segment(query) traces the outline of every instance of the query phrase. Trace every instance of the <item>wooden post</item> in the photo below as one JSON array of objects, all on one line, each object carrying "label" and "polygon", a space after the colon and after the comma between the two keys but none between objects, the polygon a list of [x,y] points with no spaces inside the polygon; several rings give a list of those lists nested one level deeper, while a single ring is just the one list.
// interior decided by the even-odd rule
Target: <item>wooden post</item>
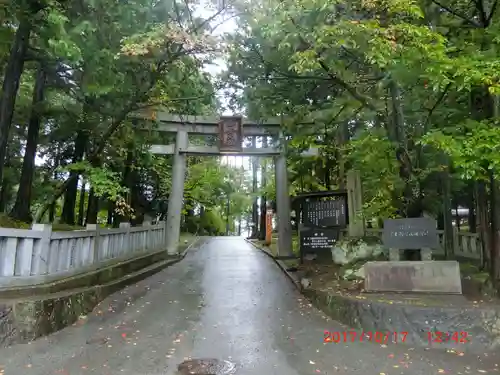
[{"label": "wooden post", "polygon": [[265,243],[267,246],[271,245],[272,239],[272,225],[273,213],[272,209],[267,209],[266,212],[266,226],[265,239]]},{"label": "wooden post", "polygon": [[362,195],[361,180],[359,171],[355,170],[350,170],[347,174],[347,187],[348,199],[349,221],[348,232],[350,237],[363,237],[365,233],[365,229],[364,220],[357,215],[362,212]]}]

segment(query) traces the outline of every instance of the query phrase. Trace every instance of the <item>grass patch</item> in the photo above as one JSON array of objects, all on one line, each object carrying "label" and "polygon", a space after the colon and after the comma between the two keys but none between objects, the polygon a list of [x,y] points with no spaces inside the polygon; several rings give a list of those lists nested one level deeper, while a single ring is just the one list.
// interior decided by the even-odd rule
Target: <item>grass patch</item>
[{"label": "grass patch", "polygon": [[[299,238],[297,234],[293,234],[295,235],[292,235],[292,252],[295,256],[299,256],[300,255],[299,248]],[[276,256],[278,255],[278,237],[274,234],[271,241],[271,243],[268,247],[273,255]],[[263,244],[265,242],[261,241],[259,241]]]},{"label": "grass patch", "polygon": [[0,227],[6,228],[25,229],[29,229],[31,228],[31,224],[16,220],[10,217],[7,214],[3,213],[1,214],[0,215]]},{"label": "grass patch", "polygon": [[52,230],[55,231],[68,231],[81,230],[85,230],[86,228],[82,226],[72,226],[67,224],[57,223],[53,223],[52,226]]},{"label": "grass patch", "polygon": [[[278,237],[274,234],[271,240],[271,244],[268,246],[265,245],[264,241],[258,241],[259,245],[267,248],[273,256],[278,256]],[[294,255],[298,257],[300,255],[299,250],[299,237],[295,233],[292,237],[292,251]],[[299,260],[290,259],[292,260],[282,260],[284,264],[288,267],[298,267],[300,263]]]},{"label": "grass patch", "polygon": [[[31,229],[31,223],[24,222],[16,220],[10,217],[7,214],[3,213],[0,216],[0,227],[4,228],[27,229]],[[53,223],[52,228],[53,231],[67,231],[80,230],[85,229],[85,227],[77,226],[72,226],[67,224]]]}]

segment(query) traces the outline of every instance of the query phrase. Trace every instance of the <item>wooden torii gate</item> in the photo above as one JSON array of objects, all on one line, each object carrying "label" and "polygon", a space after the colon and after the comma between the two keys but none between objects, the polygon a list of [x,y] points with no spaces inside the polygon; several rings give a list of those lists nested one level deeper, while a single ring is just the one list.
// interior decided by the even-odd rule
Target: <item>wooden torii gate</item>
[{"label": "wooden torii gate", "polygon": [[[153,145],[150,150],[153,154],[168,155],[174,155],[172,174],[172,187],[169,197],[167,217],[166,246],[169,254],[176,254],[179,240],[186,167],[186,155],[229,155],[252,156],[273,156],[275,163],[275,176],[278,231],[278,257],[292,257],[292,229],[290,219],[290,199],[287,172],[286,157],[286,144],[282,129],[282,119],[276,118],[261,122],[255,121],[239,116],[202,117],[177,115],[166,112],[148,110],[142,112],[134,113],[131,117],[158,122],[157,131],[176,134],[176,140],[174,144],[162,145]],[[256,137],[258,136],[268,136],[278,140],[278,147],[252,148],[243,148],[243,137]],[[189,135],[219,135],[219,144],[215,146],[202,146],[191,144],[189,140]],[[313,148],[303,153],[303,157],[317,155],[317,150]]]}]

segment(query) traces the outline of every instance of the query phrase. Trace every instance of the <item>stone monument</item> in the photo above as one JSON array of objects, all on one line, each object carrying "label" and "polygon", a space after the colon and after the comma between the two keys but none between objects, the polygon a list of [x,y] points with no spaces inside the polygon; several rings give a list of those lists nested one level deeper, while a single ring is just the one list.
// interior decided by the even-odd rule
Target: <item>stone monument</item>
[{"label": "stone monument", "polygon": [[[459,265],[457,261],[432,261],[432,250],[439,246],[436,221],[430,218],[411,218],[407,219],[390,219],[384,221],[383,243],[385,247],[389,249],[389,262],[368,262],[364,265],[365,277],[365,291],[370,292],[416,292],[462,294],[461,282]],[[401,261],[401,250],[411,250],[420,251],[420,261]]]},{"label": "stone monument", "polygon": [[437,224],[434,219],[426,217],[419,218],[391,219],[384,220],[384,228],[382,237],[383,245],[389,249],[389,258],[392,262],[401,260],[401,250],[409,250],[420,251],[420,260],[432,260],[432,250],[439,246],[437,230]]}]

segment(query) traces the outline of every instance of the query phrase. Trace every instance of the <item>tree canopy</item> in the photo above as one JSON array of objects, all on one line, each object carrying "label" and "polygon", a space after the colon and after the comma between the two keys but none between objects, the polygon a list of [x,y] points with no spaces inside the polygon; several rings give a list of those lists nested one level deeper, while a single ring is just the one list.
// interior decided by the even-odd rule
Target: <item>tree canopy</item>
[{"label": "tree canopy", "polygon": [[[145,213],[165,217],[170,189],[171,157],[153,155],[148,152],[150,145],[173,141],[172,136],[158,132],[154,117],[149,122],[134,118],[133,113],[160,106],[167,111],[183,114],[212,114],[217,111],[216,84],[203,67],[220,49],[220,41],[211,35],[211,21],[224,11],[212,6],[209,18],[196,17],[196,3],[169,1],[107,1],[83,0],[71,3],[49,0],[36,2],[3,2],[0,6],[1,22],[0,67],[3,73],[0,113],[0,174],[1,185],[0,210],[21,222],[49,220],[72,226],[103,221],[116,226],[122,219],[140,223]],[[190,157],[185,200],[217,210],[224,187],[221,181],[230,173],[215,160]]]}]

